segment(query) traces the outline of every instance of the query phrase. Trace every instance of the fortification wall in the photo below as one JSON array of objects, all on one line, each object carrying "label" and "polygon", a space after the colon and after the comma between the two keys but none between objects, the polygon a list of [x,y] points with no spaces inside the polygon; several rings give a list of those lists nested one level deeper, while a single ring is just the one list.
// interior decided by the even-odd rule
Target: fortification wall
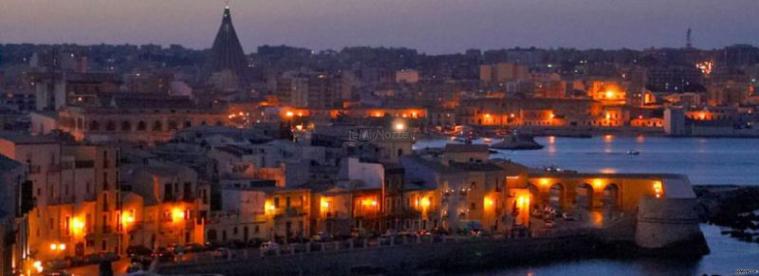
[{"label": "fortification wall", "polygon": [[699,227],[699,221],[698,214],[696,210],[697,200],[694,198],[663,198],[643,197],[639,203],[639,207],[635,237],[635,241],[638,246],[645,249],[659,249],[674,246],[685,242],[703,239],[703,235]]}]

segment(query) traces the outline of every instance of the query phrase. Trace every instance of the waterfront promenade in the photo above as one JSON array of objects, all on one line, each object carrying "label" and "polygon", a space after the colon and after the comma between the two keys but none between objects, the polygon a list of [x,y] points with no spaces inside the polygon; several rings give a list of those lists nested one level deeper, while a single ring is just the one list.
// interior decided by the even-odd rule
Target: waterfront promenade
[{"label": "waterfront promenade", "polygon": [[591,253],[598,236],[593,229],[576,230],[564,232],[558,231],[549,236],[535,237],[508,238],[501,236],[477,237],[427,236],[399,236],[317,243],[293,244],[282,246],[278,250],[264,251],[257,249],[236,250],[230,255],[219,259],[205,253],[183,257],[180,262],[159,265],[157,272],[161,274],[210,273],[220,273],[226,275],[312,274],[323,274],[327,272],[331,274],[344,275],[356,273],[360,271],[375,271],[381,273],[390,273],[402,271],[419,271],[435,269],[469,269],[486,266],[494,266],[512,261],[527,260],[551,254],[557,256],[568,254],[576,254]]},{"label": "waterfront promenade", "polygon": [[[559,257],[575,254],[593,254],[597,244],[605,243],[612,232],[616,240],[632,241],[634,237],[630,232],[621,237],[618,231],[611,229],[626,219],[607,219],[603,225],[594,224],[591,220],[592,216],[584,215],[589,220],[562,220],[548,228],[542,215],[536,215],[531,218],[530,228],[519,236],[516,230],[514,236],[494,235],[464,235],[404,234],[388,235],[372,238],[360,238],[335,241],[284,244],[268,249],[253,248],[220,250],[226,254],[217,254],[221,251],[193,253],[178,256],[174,262],[159,264],[157,272],[163,274],[202,273],[221,273],[225,275],[276,274],[293,274],[297,273],[316,274],[328,272],[332,274],[352,274],[363,271],[390,273],[398,271],[440,269],[446,268],[469,269],[485,266],[497,267],[504,264],[551,256]],[[630,228],[629,222],[625,227]]]}]

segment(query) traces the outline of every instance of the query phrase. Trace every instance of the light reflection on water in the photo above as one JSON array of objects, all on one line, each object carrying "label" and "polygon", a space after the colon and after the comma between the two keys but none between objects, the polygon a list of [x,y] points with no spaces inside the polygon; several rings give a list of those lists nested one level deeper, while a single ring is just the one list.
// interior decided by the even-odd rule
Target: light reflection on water
[{"label": "light reflection on water", "polygon": [[[557,166],[562,168],[589,172],[652,173],[675,173],[688,175],[693,184],[734,184],[755,185],[759,184],[759,174],[755,173],[759,165],[759,139],[720,139],[649,137],[598,136],[591,139],[554,137],[539,137],[535,140],[544,145],[545,149],[532,151],[501,151],[493,157],[509,159],[534,167]],[[415,148],[441,146],[450,141],[442,140],[423,140],[416,143]],[[640,152],[640,155],[631,156],[626,153],[631,150]],[[492,143],[500,142],[494,139]]]},{"label": "light reflection on water", "polygon": [[759,270],[759,244],[743,242],[721,235],[719,227],[708,225],[701,225],[702,229],[712,252],[699,260],[671,260],[660,258],[614,259],[585,259],[528,265],[471,273],[471,275],[533,275],[537,276],[548,275],[704,275],[734,275],[738,269]]}]

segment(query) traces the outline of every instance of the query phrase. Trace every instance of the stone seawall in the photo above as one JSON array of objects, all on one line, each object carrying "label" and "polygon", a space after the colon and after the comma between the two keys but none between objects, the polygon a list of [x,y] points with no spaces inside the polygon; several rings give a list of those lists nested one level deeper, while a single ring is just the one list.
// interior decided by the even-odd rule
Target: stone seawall
[{"label": "stone seawall", "polygon": [[649,249],[654,249],[665,248],[683,242],[703,238],[703,235],[700,230],[698,213],[696,211],[697,201],[695,198],[691,199],[658,199],[645,197],[641,199],[639,206],[635,238],[636,244],[642,248]]},{"label": "stone seawall", "polygon": [[491,239],[461,241],[440,243],[413,244],[328,252],[317,252],[284,256],[274,256],[258,257],[241,260],[165,265],[159,266],[158,274],[185,274],[218,273],[226,275],[290,275],[294,274],[317,275],[348,275],[356,273],[353,270],[359,267],[375,269],[382,273],[398,274],[428,270],[447,271],[481,269],[507,264],[551,258],[557,259],[592,255],[600,244],[594,235],[580,235],[569,237],[501,240]]}]

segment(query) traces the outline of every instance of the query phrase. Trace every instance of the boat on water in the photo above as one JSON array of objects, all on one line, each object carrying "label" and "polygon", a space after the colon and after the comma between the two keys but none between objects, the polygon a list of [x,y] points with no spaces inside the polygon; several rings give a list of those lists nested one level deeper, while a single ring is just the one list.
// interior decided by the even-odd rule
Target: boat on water
[{"label": "boat on water", "polygon": [[636,156],[640,154],[640,152],[638,151],[632,150],[628,150],[627,153],[627,155],[632,155]]},{"label": "boat on water", "polygon": [[504,138],[502,142],[491,145],[491,148],[506,150],[538,150],[543,148],[544,146],[540,144],[535,141],[533,136],[524,134],[519,134],[515,132],[510,135]]}]

